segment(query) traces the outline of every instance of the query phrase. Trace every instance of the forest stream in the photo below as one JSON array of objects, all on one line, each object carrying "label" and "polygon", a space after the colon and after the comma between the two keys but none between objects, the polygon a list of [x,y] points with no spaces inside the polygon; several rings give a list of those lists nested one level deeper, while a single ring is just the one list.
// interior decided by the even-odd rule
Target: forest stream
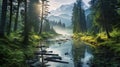
[{"label": "forest stream", "polygon": [[[91,53],[92,52],[88,50],[90,50],[88,45],[86,45],[80,42],[81,43],[76,44],[74,40],[69,36],[65,35],[67,36],[60,35],[60,36],[55,37],[51,39],[47,39],[45,43],[44,41],[44,44],[49,46],[48,47],[46,50],[48,51],[52,51],[52,54],[57,54],[62,58],[61,62],[62,61],[68,62],[68,64],[55,62],[49,62],[45,64],[50,66],[47,67],[90,67],[91,63],[91,61],[90,61],[93,56]],[[75,49],[80,47],[82,49],[78,50],[77,49]],[[78,45],[81,44],[79,47],[77,45]],[[36,67],[38,66],[33,65]],[[74,45],[75,43],[76,45]]]},{"label": "forest stream", "polygon": [[120,0],[0,0],[0,67],[120,67]]}]

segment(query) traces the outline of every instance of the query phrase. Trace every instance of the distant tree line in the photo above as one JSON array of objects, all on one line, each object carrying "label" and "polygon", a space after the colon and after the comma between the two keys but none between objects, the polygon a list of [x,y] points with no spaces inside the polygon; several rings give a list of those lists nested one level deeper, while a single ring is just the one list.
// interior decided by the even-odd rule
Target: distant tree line
[{"label": "distant tree line", "polygon": [[50,21],[50,25],[53,26],[57,26],[65,28],[66,27],[65,23],[62,23],[60,19],[59,21]]}]

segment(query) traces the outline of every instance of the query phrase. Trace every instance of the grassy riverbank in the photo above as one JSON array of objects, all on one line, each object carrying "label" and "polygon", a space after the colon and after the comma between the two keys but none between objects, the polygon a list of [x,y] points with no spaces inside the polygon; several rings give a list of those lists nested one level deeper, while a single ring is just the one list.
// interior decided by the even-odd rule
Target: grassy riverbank
[{"label": "grassy riverbank", "polygon": [[120,63],[119,65],[120,59],[120,31],[119,30],[115,30],[110,33],[111,34],[111,38],[108,39],[106,36],[105,32],[100,33],[96,35],[89,35],[78,33],[80,34],[74,34],[74,39],[79,40],[81,40],[87,43],[89,43],[93,48],[94,46],[94,51],[93,52],[94,56],[93,63],[93,67],[120,67]]}]

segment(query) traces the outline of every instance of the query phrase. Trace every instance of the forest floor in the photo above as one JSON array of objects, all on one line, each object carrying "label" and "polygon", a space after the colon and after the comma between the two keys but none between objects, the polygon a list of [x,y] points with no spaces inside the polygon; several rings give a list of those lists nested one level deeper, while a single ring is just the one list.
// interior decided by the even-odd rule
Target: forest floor
[{"label": "forest floor", "polygon": [[105,33],[105,32],[100,33],[96,35],[89,35],[78,33],[80,34],[74,34],[74,39],[79,40],[81,40],[85,42],[90,44],[90,46],[91,46],[95,49],[93,51],[94,57],[92,65],[93,63],[93,67],[120,67],[120,63],[119,65],[120,59],[120,31],[116,30],[115,30],[110,33],[111,37],[111,38],[108,39]]},{"label": "forest floor", "polygon": [[29,39],[29,44],[27,44],[27,45],[23,43],[23,36],[22,38],[21,34],[13,33],[12,32],[8,38],[6,35],[6,38],[0,38],[0,58],[1,56],[0,63],[0,67],[9,67],[7,66],[12,67],[30,67],[26,64],[26,60],[29,59],[35,58],[34,57],[34,52],[38,49],[34,48],[39,45],[40,40],[46,40],[44,39],[49,38],[57,35],[59,34],[44,33],[43,32],[40,36],[36,34],[33,34],[35,33],[30,34]]}]

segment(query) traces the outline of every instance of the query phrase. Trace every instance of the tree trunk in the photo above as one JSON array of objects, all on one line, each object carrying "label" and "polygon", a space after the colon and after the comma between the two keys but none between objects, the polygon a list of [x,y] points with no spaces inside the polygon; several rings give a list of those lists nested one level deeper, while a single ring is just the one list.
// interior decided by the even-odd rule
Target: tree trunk
[{"label": "tree trunk", "polygon": [[6,19],[7,7],[7,0],[3,0],[2,5],[2,12],[1,16],[0,29],[0,37],[4,37],[5,35],[5,31]]},{"label": "tree trunk", "polygon": [[108,38],[111,38],[111,35],[110,37],[108,26],[109,28],[108,20],[105,19],[105,15],[104,11],[105,13],[104,9],[104,5],[103,0],[101,0],[101,5],[102,7],[101,8],[103,21],[104,21],[103,24],[104,27]]},{"label": "tree trunk", "polygon": [[10,18],[8,26],[8,30],[7,35],[10,35],[11,30],[12,20],[13,12],[12,14],[13,10],[12,12],[13,6],[12,2],[13,4],[13,0],[10,0]]},{"label": "tree trunk", "polygon": [[109,35],[109,31],[108,27],[109,29],[108,25],[109,27],[108,20],[105,24],[105,29],[107,37],[107,38],[111,38],[110,33]]},{"label": "tree trunk", "polygon": [[43,33],[42,32],[42,27],[44,18],[43,18],[44,6],[44,1],[42,1],[42,12],[40,25],[40,30],[39,34]]},{"label": "tree trunk", "polygon": [[14,31],[18,30],[17,29],[18,23],[19,12],[20,4],[20,0],[18,0],[17,10],[15,22],[14,27]]},{"label": "tree trunk", "polygon": [[[27,0],[25,0],[25,16],[24,29],[24,39],[23,43],[27,45],[29,41],[29,32],[28,25],[29,27],[27,20]],[[24,44],[24,46],[25,46],[25,45]]]}]

